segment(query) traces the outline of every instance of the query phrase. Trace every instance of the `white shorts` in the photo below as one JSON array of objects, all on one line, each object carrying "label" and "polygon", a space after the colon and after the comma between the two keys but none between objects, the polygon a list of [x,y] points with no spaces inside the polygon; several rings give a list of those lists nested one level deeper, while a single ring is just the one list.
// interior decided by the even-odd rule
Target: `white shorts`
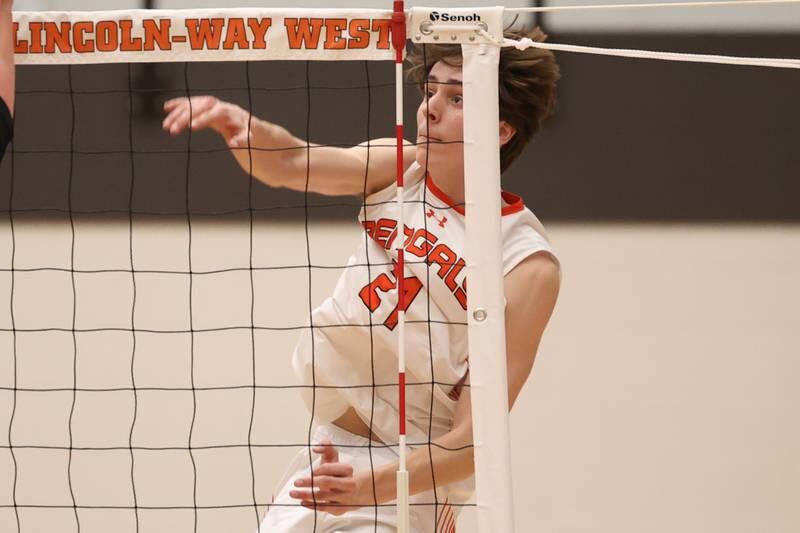
[{"label": "white shorts", "polygon": [[[309,449],[303,448],[295,455],[277,489],[272,505],[268,506],[267,513],[259,529],[259,533],[394,533],[397,528],[396,505],[386,503],[376,507],[366,507],[337,516],[328,513],[316,511],[300,506],[298,500],[288,497],[295,479],[310,476]],[[437,488],[437,500],[432,490],[410,497],[410,531],[414,533],[455,533],[455,525],[459,507],[451,505],[448,498],[450,492],[447,487]],[[332,424],[315,427],[311,440],[314,444],[326,438],[339,447],[339,462],[352,464],[355,471],[370,470],[370,451],[367,438],[353,434]],[[398,461],[398,453],[396,447],[387,447],[373,441],[372,464],[374,468]],[[314,462],[315,467],[320,463],[318,458]]]}]

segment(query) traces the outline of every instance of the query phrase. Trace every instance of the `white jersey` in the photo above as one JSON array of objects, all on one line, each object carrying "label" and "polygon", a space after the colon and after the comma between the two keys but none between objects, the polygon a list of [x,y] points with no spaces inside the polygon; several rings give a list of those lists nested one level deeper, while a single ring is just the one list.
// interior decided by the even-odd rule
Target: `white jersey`
[{"label": "white jersey", "polygon": [[[304,385],[317,384],[315,390],[305,389],[304,398],[314,414],[314,424],[333,421],[351,406],[385,444],[398,443],[399,412],[398,405],[398,348],[396,275],[399,206],[395,201],[397,187],[391,186],[367,197],[358,217],[364,228],[362,240],[351,257],[331,296],[312,312],[312,329],[304,332],[294,352],[293,366]],[[467,318],[467,287],[465,267],[465,212],[438,189],[430,177],[424,178],[422,169],[415,162],[405,174],[403,246],[405,250],[406,334],[406,403],[408,444],[412,447],[429,441],[449,431],[453,424],[456,401],[449,393],[468,373]],[[553,253],[540,223],[516,195],[502,193],[506,204],[502,214],[503,260],[504,276],[530,254],[542,251]]]}]

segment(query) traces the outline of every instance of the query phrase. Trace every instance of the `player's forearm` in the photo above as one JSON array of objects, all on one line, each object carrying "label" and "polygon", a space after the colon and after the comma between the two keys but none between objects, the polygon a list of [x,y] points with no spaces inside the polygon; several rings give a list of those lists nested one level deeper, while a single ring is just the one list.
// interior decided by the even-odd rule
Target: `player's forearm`
[{"label": "player's forearm", "polygon": [[236,156],[243,168],[247,170],[252,160],[252,175],[269,186],[295,188],[300,179],[300,166],[297,161],[304,158],[308,147],[306,142],[294,136],[286,129],[278,125],[263,121],[254,117],[251,125],[252,133],[250,154],[246,149],[234,151]]},{"label": "player's forearm", "polygon": [[[471,427],[465,426],[457,428],[434,440],[429,452],[427,445],[419,447],[407,455],[407,469],[409,473],[409,493],[413,495],[432,490],[434,486],[439,487],[457,482],[474,475],[474,459]],[[399,462],[376,469],[376,484],[378,503],[384,503],[396,500],[396,473],[399,467]]]},{"label": "player's forearm", "polygon": [[[307,191],[327,195],[352,195],[361,194],[372,184],[382,184],[386,168],[395,168],[380,164],[386,159],[374,153],[371,158],[367,157],[368,148],[364,146],[349,148],[313,144],[294,136],[281,126],[253,118],[250,150],[235,149],[237,159],[246,172],[252,157],[252,175],[269,186],[287,188],[302,192]],[[368,161],[370,173],[365,179],[365,173]]]}]

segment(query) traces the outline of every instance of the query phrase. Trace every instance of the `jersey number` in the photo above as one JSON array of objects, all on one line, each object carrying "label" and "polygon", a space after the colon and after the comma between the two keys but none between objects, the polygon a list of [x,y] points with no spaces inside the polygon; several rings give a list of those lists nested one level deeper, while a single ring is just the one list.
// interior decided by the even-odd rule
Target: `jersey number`
[{"label": "jersey number", "polygon": [[[397,280],[385,273],[382,273],[371,282],[359,291],[359,296],[370,311],[374,313],[381,304],[381,298],[379,291],[385,293],[395,289]],[[401,307],[403,311],[407,310],[422,288],[422,284],[420,280],[414,276],[409,277],[404,277],[404,292],[403,296],[384,322],[384,324],[389,330],[393,330],[397,326],[398,320],[398,312]]]}]

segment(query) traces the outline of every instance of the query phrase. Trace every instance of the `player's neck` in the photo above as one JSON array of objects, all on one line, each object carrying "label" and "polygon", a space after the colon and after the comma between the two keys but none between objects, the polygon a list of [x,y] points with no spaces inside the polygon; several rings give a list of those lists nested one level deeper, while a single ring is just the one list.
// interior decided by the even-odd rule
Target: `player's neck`
[{"label": "player's neck", "polygon": [[442,171],[438,169],[431,169],[430,174],[437,187],[444,193],[457,205],[463,205],[465,197],[464,177],[463,172],[452,172]]},{"label": "player's neck", "polygon": [[[453,201],[454,204],[463,206],[465,203],[465,190],[464,177],[463,173],[453,173],[449,174],[446,172],[440,173],[436,173],[432,170],[428,170],[437,188],[447,195],[449,199]],[[505,207],[509,205],[507,201],[501,195],[501,207]]]}]

